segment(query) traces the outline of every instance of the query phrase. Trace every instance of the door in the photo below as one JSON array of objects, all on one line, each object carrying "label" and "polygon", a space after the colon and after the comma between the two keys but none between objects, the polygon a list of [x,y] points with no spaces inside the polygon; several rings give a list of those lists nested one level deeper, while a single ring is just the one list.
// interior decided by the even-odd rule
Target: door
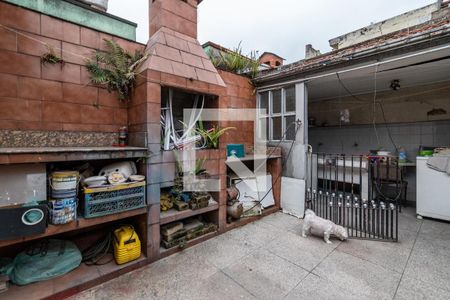
[{"label": "door", "polygon": [[[281,198],[281,205],[282,211],[300,218],[304,218],[305,196],[305,192],[307,169],[307,148],[308,140],[306,123],[307,117],[307,89],[304,82],[295,85],[295,121],[298,123],[294,126],[296,131],[295,140],[291,141],[288,133],[286,141],[282,143],[283,151],[284,167],[283,172]],[[286,98],[286,106],[289,106],[287,96]]]}]

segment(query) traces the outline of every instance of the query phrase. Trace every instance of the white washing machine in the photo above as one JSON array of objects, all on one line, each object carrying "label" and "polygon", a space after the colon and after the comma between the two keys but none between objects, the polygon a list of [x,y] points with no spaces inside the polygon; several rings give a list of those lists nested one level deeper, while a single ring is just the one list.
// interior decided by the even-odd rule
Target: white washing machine
[{"label": "white washing machine", "polygon": [[446,173],[437,171],[427,166],[428,157],[417,157],[417,205],[416,212],[418,216],[421,216],[450,221],[450,176]]}]

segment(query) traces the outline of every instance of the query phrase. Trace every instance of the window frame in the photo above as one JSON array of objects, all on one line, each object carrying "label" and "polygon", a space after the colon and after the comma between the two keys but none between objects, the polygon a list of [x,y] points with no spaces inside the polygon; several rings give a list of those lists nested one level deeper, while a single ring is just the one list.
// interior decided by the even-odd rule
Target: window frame
[{"label": "window frame", "polygon": [[[267,141],[272,142],[280,142],[281,140],[273,138],[273,118],[281,117],[281,130],[280,135],[282,139],[288,125],[286,123],[286,118],[293,116],[296,118],[296,114],[297,106],[296,99],[294,98],[295,107],[295,111],[286,111],[286,90],[293,88],[294,90],[294,97],[296,97],[296,85],[290,85],[288,86],[274,89],[258,93],[257,102],[257,108],[260,109],[261,107],[261,93],[268,93],[268,110],[266,115],[260,115],[258,110],[258,133],[262,132],[261,131],[260,124],[261,124],[260,120],[265,118],[269,130],[266,129],[266,132],[270,135],[266,137]],[[281,89],[281,113],[273,113],[273,92]],[[291,141],[293,140],[284,139],[284,141]]]}]

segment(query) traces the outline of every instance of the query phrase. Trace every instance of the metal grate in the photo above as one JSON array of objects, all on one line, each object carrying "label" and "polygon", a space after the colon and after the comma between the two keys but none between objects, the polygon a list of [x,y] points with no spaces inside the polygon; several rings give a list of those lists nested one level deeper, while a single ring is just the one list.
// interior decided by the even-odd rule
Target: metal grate
[{"label": "metal grate", "polygon": [[313,210],[317,215],[347,228],[349,237],[356,238],[392,241],[398,241],[398,223],[399,201],[403,188],[397,159],[393,157],[387,157],[375,156],[371,157],[322,154],[310,154],[308,158],[308,178],[306,198],[306,207]]},{"label": "metal grate", "polygon": [[84,194],[84,201],[83,212],[85,218],[90,218],[102,216],[144,207],[146,205],[145,200],[145,185],[141,185],[143,186],[126,188],[118,190],[94,192]]}]

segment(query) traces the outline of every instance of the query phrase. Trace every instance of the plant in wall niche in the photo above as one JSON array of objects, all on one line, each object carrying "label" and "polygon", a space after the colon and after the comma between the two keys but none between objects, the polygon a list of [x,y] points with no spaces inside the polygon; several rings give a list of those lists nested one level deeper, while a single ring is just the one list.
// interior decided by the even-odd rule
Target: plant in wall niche
[{"label": "plant in wall niche", "polygon": [[118,99],[121,101],[129,101],[135,82],[137,74],[136,71],[142,62],[146,60],[148,56],[143,54],[139,51],[132,54],[125,50],[112,40],[104,39],[106,51],[95,51],[93,59],[87,61],[86,66],[90,74],[90,79],[92,83],[106,86],[109,92],[114,91],[118,92]]},{"label": "plant in wall niche", "polygon": [[64,63],[64,60],[56,54],[54,48],[50,46],[47,46],[48,52],[44,54],[41,58],[42,65],[43,64],[57,64],[57,63],[61,64],[61,67]]},{"label": "plant in wall niche", "polygon": [[199,135],[201,135],[204,140],[206,144],[206,148],[217,149],[218,149],[219,145],[219,141],[220,137],[227,131],[230,130],[234,130],[237,128],[233,127],[230,127],[222,128],[214,126],[212,128],[208,129],[204,129],[203,122],[199,120],[198,127],[196,130]]},{"label": "plant in wall niche", "polygon": [[249,74],[252,78],[257,76],[259,72],[259,68],[258,51],[254,50],[247,55],[243,55],[241,43],[239,45],[233,50],[220,50],[218,53],[213,51],[210,49],[207,53],[211,61],[216,68],[226,71],[233,72],[239,74]]}]

